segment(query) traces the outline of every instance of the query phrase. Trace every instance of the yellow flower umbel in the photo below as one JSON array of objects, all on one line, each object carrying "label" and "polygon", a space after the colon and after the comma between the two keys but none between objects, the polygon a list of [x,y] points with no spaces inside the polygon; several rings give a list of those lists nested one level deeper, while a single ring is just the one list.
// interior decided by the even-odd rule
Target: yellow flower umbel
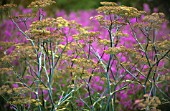
[{"label": "yellow flower umbel", "polygon": [[4,95],[3,94],[7,93],[7,91],[11,89],[9,85],[2,85],[0,88],[0,95]]},{"label": "yellow flower umbel", "polygon": [[142,22],[138,23],[137,22],[134,26],[136,27],[143,28],[151,29],[149,30],[160,28],[162,24],[162,23],[166,22],[165,17],[164,19],[165,15],[162,13],[153,13],[150,15],[146,15],[142,20]]},{"label": "yellow flower umbel", "polygon": [[56,20],[55,25],[56,23],[57,28],[60,28],[58,29],[66,27],[69,25],[69,22],[61,17],[58,17]]},{"label": "yellow flower umbel", "polygon": [[30,29],[26,31],[27,34],[31,36],[31,38],[35,39],[39,38],[44,39],[46,39],[54,37],[61,37],[62,35],[61,31],[56,32],[56,30],[54,31],[50,31],[49,28],[53,28],[58,30],[62,28],[70,26],[69,25],[69,21],[66,20],[61,17],[57,17],[59,18],[54,19],[56,18],[47,18],[40,21],[36,21],[34,22],[30,25]]},{"label": "yellow flower umbel", "polygon": [[90,59],[82,58],[74,58],[71,60],[74,64],[73,68],[72,66],[67,66],[67,71],[73,74],[73,78],[77,77],[86,78],[87,78],[92,75],[89,70],[92,69],[97,69],[98,66],[99,68],[99,64],[98,64],[94,61]]},{"label": "yellow flower umbel", "polygon": [[9,62],[9,63],[14,60],[16,60],[16,58],[22,59],[27,58],[32,58],[32,59],[36,57],[34,50],[36,48],[28,44],[17,44],[16,43],[15,48],[12,52],[11,54],[6,55],[0,59],[4,62]]},{"label": "yellow flower umbel", "polygon": [[120,6],[117,4],[113,2],[101,2],[102,5],[104,5],[100,7],[96,10],[100,13],[103,12],[108,15],[111,14],[117,15],[118,16],[130,18],[139,17],[146,12],[142,11],[139,11],[135,8],[134,7]]},{"label": "yellow flower umbel", "polygon": [[31,8],[42,8],[50,5],[57,2],[50,0],[36,0],[32,2],[31,3],[28,7]]},{"label": "yellow flower umbel", "polygon": [[0,10],[3,9],[1,10],[9,9],[17,6],[15,5],[17,4],[6,4],[4,5],[0,5]]},{"label": "yellow flower umbel", "polygon": [[148,111],[162,111],[158,109],[157,108],[159,104],[160,106],[161,102],[159,98],[155,96],[153,97],[149,97],[148,93],[147,95],[146,93],[144,96],[144,99],[138,100],[135,101],[135,105],[137,105],[137,108],[141,110],[145,110],[144,109]]},{"label": "yellow flower umbel", "polygon": [[106,51],[105,49],[105,53],[110,54],[118,54],[119,53],[128,51],[128,49],[126,47],[122,46],[118,47],[109,47]]}]

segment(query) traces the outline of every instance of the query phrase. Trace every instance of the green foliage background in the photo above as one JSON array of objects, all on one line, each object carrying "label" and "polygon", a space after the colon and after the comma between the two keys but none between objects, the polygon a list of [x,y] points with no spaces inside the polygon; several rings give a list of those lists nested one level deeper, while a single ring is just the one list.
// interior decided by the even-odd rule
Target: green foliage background
[{"label": "green foliage background", "polygon": [[[152,12],[154,10],[152,9],[156,7],[159,8],[159,11],[164,12],[168,19],[169,21],[170,19],[170,0],[54,0],[56,1],[56,5],[55,3],[52,8],[51,6],[49,10],[53,12],[57,10],[64,10],[68,13],[72,11],[85,10],[95,9],[100,6],[100,2],[105,1],[116,2],[122,5],[131,6],[136,7],[138,9],[143,10],[143,4],[145,3],[149,4]],[[24,6],[25,7],[34,0],[0,0],[0,3],[1,5],[9,3],[13,3]],[[2,16],[2,14],[0,11],[0,15]]]},{"label": "green foliage background", "polygon": [[[143,7],[143,3],[145,3],[149,4],[152,9],[155,7],[157,7],[161,10],[160,11],[166,12],[166,13],[170,12],[170,0],[53,0],[56,1],[55,7],[52,8],[63,9],[69,12],[70,11],[86,10],[98,8],[96,7],[100,6],[100,2],[104,1],[117,2],[120,4],[128,6],[133,6],[139,9],[142,9]],[[23,5],[25,7],[34,0],[1,0],[0,3],[2,5],[8,3],[13,3]]]}]

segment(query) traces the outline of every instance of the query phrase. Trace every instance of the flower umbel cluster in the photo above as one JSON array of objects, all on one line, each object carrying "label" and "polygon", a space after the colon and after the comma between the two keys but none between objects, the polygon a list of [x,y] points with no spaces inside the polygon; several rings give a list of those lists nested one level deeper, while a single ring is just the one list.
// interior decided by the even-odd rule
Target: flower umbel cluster
[{"label": "flower umbel cluster", "polygon": [[135,101],[135,106],[136,104],[138,108],[142,110],[147,109],[145,110],[158,111],[162,111],[158,109],[157,110],[158,105],[162,104],[161,103],[160,99],[159,98],[154,96],[155,97],[149,97],[148,94],[145,94],[144,97],[144,99],[138,100]]},{"label": "flower umbel cluster", "polygon": [[32,2],[31,3],[28,7],[31,8],[42,8],[50,5],[57,2],[53,1],[54,0],[36,0]]},{"label": "flower umbel cluster", "polygon": [[16,4],[7,4],[3,5],[0,5],[0,9],[5,10],[6,9],[13,8],[17,6]]},{"label": "flower umbel cluster", "polygon": [[118,15],[118,16],[130,18],[139,17],[146,12],[142,11],[139,11],[135,8],[134,7],[120,6],[117,4],[113,2],[102,2],[100,3],[104,6],[98,8],[97,10],[99,13],[103,12],[108,15],[109,14],[111,14]]}]

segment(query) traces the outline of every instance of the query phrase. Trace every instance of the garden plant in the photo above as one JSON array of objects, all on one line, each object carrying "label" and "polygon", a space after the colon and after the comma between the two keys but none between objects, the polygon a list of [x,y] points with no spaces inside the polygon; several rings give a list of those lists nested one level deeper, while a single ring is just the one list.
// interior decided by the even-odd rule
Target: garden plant
[{"label": "garden plant", "polygon": [[[144,11],[140,11],[134,7],[120,6],[113,2],[101,2],[102,6],[97,9],[97,12],[93,11],[85,12],[81,11],[78,15],[72,13],[68,16],[63,12],[56,14],[56,17],[46,17],[45,8],[56,2],[50,0],[36,0],[29,5],[27,10],[20,7],[23,10],[20,15],[17,11],[10,14],[10,20],[8,20],[1,25],[0,40],[0,95],[3,99],[3,106],[12,110],[19,111],[141,111],[161,111],[161,105],[170,103],[170,81],[170,32],[167,26],[167,22],[163,13],[155,13],[149,14]],[[0,11],[10,11],[8,10],[17,6],[13,4],[6,4],[0,7]],[[87,22],[77,18],[79,14],[82,18],[88,18]]]}]

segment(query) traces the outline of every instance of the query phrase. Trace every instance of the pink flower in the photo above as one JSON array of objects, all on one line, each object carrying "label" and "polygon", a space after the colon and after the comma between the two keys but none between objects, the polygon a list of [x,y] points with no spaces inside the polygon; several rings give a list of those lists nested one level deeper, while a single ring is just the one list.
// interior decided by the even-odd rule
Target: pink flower
[{"label": "pink flower", "polygon": [[150,13],[150,8],[148,4],[144,3],[143,5],[144,11],[147,11],[145,12]]},{"label": "pink flower", "polygon": [[13,84],[12,87],[14,88],[18,88],[18,84]]},{"label": "pink flower", "polygon": [[76,102],[79,107],[83,107],[84,105],[84,103],[80,100],[76,100]]}]

